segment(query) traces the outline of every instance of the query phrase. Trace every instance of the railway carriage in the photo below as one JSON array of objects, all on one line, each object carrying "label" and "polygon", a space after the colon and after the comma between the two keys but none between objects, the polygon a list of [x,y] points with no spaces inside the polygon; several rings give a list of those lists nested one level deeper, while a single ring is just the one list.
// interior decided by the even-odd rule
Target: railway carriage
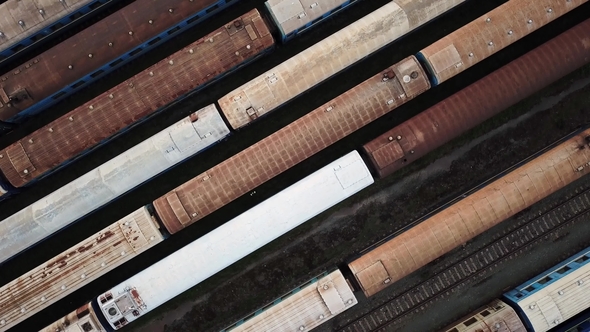
[{"label": "railway carriage", "polygon": [[109,5],[118,1],[116,0],[33,0],[29,1],[13,0],[8,0],[0,5],[0,12],[4,14],[0,16],[0,62],[16,54],[24,48],[31,46],[43,38],[53,34],[67,25],[71,23],[86,17],[90,14],[96,12],[99,8],[103,9]]},{"label": "railway carriage", "polygon": [[324,19],[334,14],[359,0],[320,0],[316,1],[312,0],[270,0],[264,3],[277,27],[279,30],[284,43],[299,34],[307,30]]},{"label": "railway carriage", "polygon": [[441,331],[448,332],[497,332],[501,331],[520,332],[527,332],[526,328],[512,307],[500,300],[496,300],[491,303],[477,310],[472,314],[459,320],[460,322],[455,323]]},{"label": "railway carriage", "polygon": [[329,320],[358,303],[353,291],[343,275],[338,269],[328,274],[327,272],[312,279],[305,284],[298,287],[248,316],[220,331],[224,332],[295,331],[309,331]]},{"label": "railway carriage", "polygon": [[518,286],[514,289],[504,294],[503,299],[517,310],[523,321],[530,331],[541,332],[547,331],[561,324],[590,307],[590,299],[588,295],[590,291],[590,247]]},{"label": "railway carriage", "polygon": [[510,1],[477,19],[456,31],[446,36],[422,50],[417,55],[418,59],[423,63],[431,78],[433,86],[440,84],[464,71],[534,31],[546,25],[557,18],[576,8],[588,0],[519,0],[517,1]]},{"label": "railway carriage", "polygon": [[89,172],[4,220],[0,224],[0,233],[3,239],[0,243],[0,263],[10,259],[47,237],[113,200],[151,178],[211,146],[227,136],[230,132],[213,104],[194,113]]},{"label": "railway carriage", "polygon": [[107,141],[131,126],[141,119],[151,115],[170,103],[184,98],[187,94],[203,87],[238,67],[256,59],[273,46],[274,42],[268,27],[264,22],[258,11],[254,9],[210,33],[179,51],[160,61],[129,79],[103,93],[63,116],[0,151],[0,169],[9,184],[14,187],[22,187],[58,169],[67,162]]},{"label": "railway carriage", "polygon": [[590,44],[586,41],[590,36],[590,19],[581,23],[467,87],[381,135],[362,147],[380,177],[384,177],[404,167],[474,127],[578,68],[590,62]]},{"label": "railway carriage", "polygon": [[123,8],[5,74],[1,76],[0,105],[0,121],[10,124],[16,124],[54,104],[108,73],[120,67],[131,60],[202,21],[206,18],[238,0],[198,0],[194,1],[178,0],[137,0]]},{"label": "railway carriage", "polygon": [[407,0],[393,0],[382,7],[264,73],[227,94],[219,100],[219,104],[232,128],[238,129],[275,109],[370,54],[464,2],[464,0],[427,0],[423,1]]},{"label": "railway carriage", "polygon": [[[116,286],[101,294],[92,303],[93,310],[85,310],[84,320],[99,321],[103,327],[96,327],[97,331],[120,329],[164,303],[215,274],[315,216],[356,193],[373,183],[373,178],[358,152],[353,151],[317,171],[263,202]],[[356,304],[356,299],[344,280],[335,278],[330,281],[324,278],[320,297],[331,303],[322,308],[318,307],[318,313],[327,310],[343,311]],[[77,326],[69,326],[67,321],[63,319],[42,330],[44,332],[53,332],[58,328],[68,332],[76,331]],[[322,323],[302,320],[312,324]]]},{"label": "railway carriage", "polygon": [[370,297],[385,288],[494,226],[585,175],[590,173],[590,129],[586,128],[569,139],[518,168],[514,169],[461,200],[392,238],[383,241],[352,261],[348,265],[366,296]]},{"label": "railway carriage", "polygon": [[5,285],[0,288],[0,331],[7,330],[82,287],[140,254],[164,240],[160,227],[147,208],[143,207],[125,217],[93,235],[47,262],[35,268],[24,275]]}]

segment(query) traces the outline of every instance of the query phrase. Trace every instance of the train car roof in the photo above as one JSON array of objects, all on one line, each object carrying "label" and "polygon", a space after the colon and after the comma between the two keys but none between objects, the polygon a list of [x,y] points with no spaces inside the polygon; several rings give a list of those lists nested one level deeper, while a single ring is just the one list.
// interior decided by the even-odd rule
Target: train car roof
[{"label": "train car roof", "polygon": [[358,152],[353,151],[317,171],[228,222],[111,289],[107,293],[113,297],[110,301],[103,300],[103,295],[99,296],[99,302],[106,317],[113,324],[124,318],[128,323],[210,277],[294,228],[373,183],[373,179]]},{"label": "train car roof", "polygon": [[487,305],[464,317],[442,330],[445,332],[472,332],[495,331],[528,332],[520,319],[514,309],[502,301],[497,299]]},{"label": "train car roof", "polygon": [[163,59],[128,79],[3,149],[0,149],[0,169],[7,180],[15,187],[21,187],[53,171],[59,167],[119,134],[125,129],[160,110],[170,103],[201,87],[246,62],[256,58],[274,44],[270,31],[263,21],[258,11],[254,9],[234,19],[175,53]]},{"label": "train car roof", "polygon": [[0,288],[0,330],[8,329],[46,308],[89,283],[161,242],[163,238],[156,223],[152,219],[146,208],[142,207],[125,217],[40,265]]},{"label": "train car roof", "polygon": [[220,332],[248,332],[271,331],[309,331],[355,305],[357,301],[350,286],[340,271],[336,270],[330,273],[325,273],[296,288],[248,316],[225,328]]},{"label": "train car roof", "polygon": [[194,223],[265,182],[374,120],[410,100],[430,87],[428,79],[415,58],[410,56],[360,84],[244,150],[201,174],[154,201],[154,205],[162,221],[170,232],[174,233]]},{"label": "train car roof", "polygon": [[219,105],[233,129],[240,128],[271,112],[280,106],[358,61],[404,35],[464,2],[464,0],[394,0],[294,56],[237,88],[219,99]]},{"label": "train car roof", "polygon": [[503,4],[425,48],[416,55],[428,68],[433,77],[433,85],[437,85],[455,76],[528,35],[583,4],[589,0],[512,0]]},{"label": "train car roof", "polygon": [[348,264],[366,295],[371,296],[457,247],[576,180],[590,173],[590,167],[585,166],[590,162],[590,151],[589,146],[590,128],[586,127],[560,140],[558,145],[549,150],[537,153],[534,159],[527,159],[523,165],[505,171],[491,182],[487,182],[466,197],[423,220],[418,221],[408,229],[383,240],[375,247],[365,251],[363,255]]},{"label": "train car roof", "polygon": [[298,0],[270,0],[264,3],[271,15],[273,20],[280,31],[283,38],[293,32],[307,26],[323,16],[329,13],[333,10],[341,6],[346,5],[357,0],[326,0],[320,1]]},{"label": "train car roof", "polygon": [[214,105],[209,105],[167,128],[76,179],[0,222],[0,234],[3,239],[0,243],[0,262],[7,260],[88,214],[178,163],[204,150],[229,134],[229,130]]},{"label": "train car roof", "polygon": [[514,289],[504,294],[505,297],[520,307],[522,311],[536,332],[546,331],[554,327],[590,307],[590,280],[590,247],[589,247],[520,285]]}]

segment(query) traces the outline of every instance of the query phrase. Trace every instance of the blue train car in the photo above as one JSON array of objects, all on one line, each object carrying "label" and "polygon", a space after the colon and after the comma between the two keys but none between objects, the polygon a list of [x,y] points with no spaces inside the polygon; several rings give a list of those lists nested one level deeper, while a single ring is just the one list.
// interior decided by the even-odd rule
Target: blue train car
[{"label": "blue train car", "polygon": [[524,323],[529,331],[542,332],[555,328],[569,319],[577,315],[590,307],[590,296],[588,296],[590,289],[590,247],[589,247],[548,270],[520,285],[514,289],[504,294],[504,300],[512,306],[519,314]]}]

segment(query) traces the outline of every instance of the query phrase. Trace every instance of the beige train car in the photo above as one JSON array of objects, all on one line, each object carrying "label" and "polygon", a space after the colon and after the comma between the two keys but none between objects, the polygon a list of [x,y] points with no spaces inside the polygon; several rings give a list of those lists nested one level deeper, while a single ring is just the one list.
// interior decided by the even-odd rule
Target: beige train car
[{"label": "beige train car", "polygon": [[439,84],[453,77],[524,37],[583,4],[589,0],[511,0],[434,43],[419,52],[417,56],[426,66],[432,77],[433,85]]},{"label": "beige train car", "polygon": [[256,332],[265,331],[269,332],[292,331],[309,331],[329,320],[358,303],[349,284],[340,271],[338,270],[313,279],[308,283],[297,288],[253,314],[241,320],[222,330],[221,332]]},{"label": "beige train car", "polygon": [[513,308],[500,300],[494,300],[493,302],[477,310],[473,313],[461,319],[445,329],[441,330],[441,332],[527,332],[526,328]]},{"label": "beige train car", "polygon": [[220,107],[233,129],[238,129],[252,122],[313,87],[370,54],[464,2],[464,0],[394,0],[346,27],[250,81],[218,100]]},{"label": "beige train car", "polygon": [[557,146],[487,185],[476,192],[425,220],[402,234],[383,243],[348,264],[366,296],[371,296],[471,239],[583,176],[590,173],[590,129],[587,128]]},{"label": "beige train car", "polygon": [[112,270],[164,240],[158,227],[146,207],[142,207],[131,214],[90,237],[59,255],[0,288],[0,331],[4,331],[14,326],[41,310],[56,302],[97,278]]},{"label": "beige train car", "polygon": [[73,312],[65,316],[59,320],[48,326],[42,331],[61,332],[107,332],[102,326],[90,302]]}]

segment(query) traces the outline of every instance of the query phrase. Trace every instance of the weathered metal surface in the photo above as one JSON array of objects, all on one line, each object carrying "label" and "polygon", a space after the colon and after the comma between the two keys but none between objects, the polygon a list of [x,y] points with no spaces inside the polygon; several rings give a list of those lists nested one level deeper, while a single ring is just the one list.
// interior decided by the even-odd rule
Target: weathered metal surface
[{"label": "weathered metal surface", "polygon": [[39,331],[40,332],[107,332],[107,330],[102,327],[91,304],[88,303],[67,315],[61,319]]},{"label": "weathered metal surface", "polygon": [[64,17],[71,14],[81,7],[92,2],[92,0],[69,0],[65,1],[53,0],[31,0],[27,1],[17,0],[8,0],[0,5],[0,31],[2,34],[0,37],[0,51],[15,44],[33,34],[44,29]]},{"label": "weathered metal surface", "polygon": [[[371,296],[397,281],[485,231],[585,175],[590,173],[590,129],[586,129],[552,149],[494,181],[467,197],[425,220],[398,236],[385,242],[348,264],[366,296]],[[381,273],[371,273],[375,264],[382,264]]]},{"label": "weathered metal surface", "polygon": [[275,23],[284,36],[296,30],[304,27],[311,22],[319,18],[334,9],[350,2],[350,0],[268,0],[265,4],[271,15]]},{"label": "weathered metal surface", "polygon": [[[111,137],[124,128],[153,113],[157,110],[181,96],[225,73],[245,62],[251,60],[272,46],[274,42],[268,28],[257,11],[253,10],[245,14],[152,66],[13,144],[0,152],[0,169],[8,181],[16,187],[20,187]],[[6,156],[6,150],[11,149],[18,144],[22,145],[35,170],[30,170],[25,174],[19,172]]]},{"label": "weathered metal surface", "polygon": [[[178,295],[203,281],[289,231],[373,183],[373,178],[358,152],[354,151],[331,163],[249,210],[212,231],[111,289],[112,299],[108,300],[105,293],[98,297],[99,306],[112,327],[116,329],[135,320]],[[139,295],[141,302],[133,299]],[[344,291],[343,295],[353,295]],[[346,301],[352,298],[346,297]]]},{"label": "weathered metal surface", "polygon": [[10,102],[11,108],[4,101],[0,107],[0,120],[6,120],[21,111],[50,96],[67,85],[75,83],[83,77],[123,54],[130,51],[163,31],[193,14],[202,10],[213,4],[217,0],[197,0],[193,1],[181,0],[138,0],[71,37],[24,64],[7,73],[1,77],[0,85],[9,96],[25,88],[30,97],[21,99]]},{"label": "weathered metal surface", "polygon": [[381,135],[363,147],[374,167],[382,177],[390,174],[423,156],[461,134],[571,72],[590,61],[590,20],[586,20],[573,28],[526,54],[416,116]]},{"label": "weathered metal surface", "polygon": [[228,135],[229,131],[216,107],[209,105],[147,139],[53,192],[0,222],[0,235],[3,239],[0,243],[0,263],[7,260],[71,224],[122,195],[135,187],[216,143]]},{"label": "weathered metal surface", "polygon": [[232,127],[236,129],[244,126],[261,116],[270,112],[300,94],[391,42],[460,4],[465,0],[395,0],[377,10],[257,77],[231,92],[219,100],[219,105]]},{"label": "weathered metal surface", "polygon": [[514,310],[508,305],[500,300],[494,300],[493,302],[477,310],[473,313],[459,320],[459,321],[444,329],[441,331],[448,332],[498,332],[502,331],[509,332],[527,332],[526,328]]},{"label": "weathered metal surface", "polygon": [[[590,290],[590,247],[569,258],[565,261],[538,275],[505,294],[506,300],[514,306],[520,308],[521,315],[525,317],[530,329],[536,332],[544,332],[550,330],[572,318],[590,307],[590,298],[588,294]],[[562,328],[562,331],[570,330]]]},{"label": "weathered metal surface", "polygon": [[284,331],[309,331],[331,319],[342,312],[357,304],[357,300],[341,271],[337,270],[329,274],[295,290],[288,297],[284,296],[264,307],[263,312],[258,312],[253,316],[220,332],[235,332]]},{"label": "weathered metal surface", "polygon": [[429,70],[434,76],[435,84],[439,84],[453,77],[540,28],[588,1],[587,0],[511,0],[420,51],[417,56],[428,64]]},{"label": "weathered metal surface", "polygon": [[4,330],[14,326],[20,322],[54,303],[148,249],[161,242],[163,238],[156,223],[146,208],[141,208],[83,241],[50,260],[0,288],[0,321],[4,322],[0,329]]},{"label": "weathered metal surface", "polygon": [[414,56],[403,60],[301,118],[191,180],[155,201],[154,205],[162,221],[170,232],[174,233],[202,218],[321,150],[418,95],[430,87],[428,80]]}]

